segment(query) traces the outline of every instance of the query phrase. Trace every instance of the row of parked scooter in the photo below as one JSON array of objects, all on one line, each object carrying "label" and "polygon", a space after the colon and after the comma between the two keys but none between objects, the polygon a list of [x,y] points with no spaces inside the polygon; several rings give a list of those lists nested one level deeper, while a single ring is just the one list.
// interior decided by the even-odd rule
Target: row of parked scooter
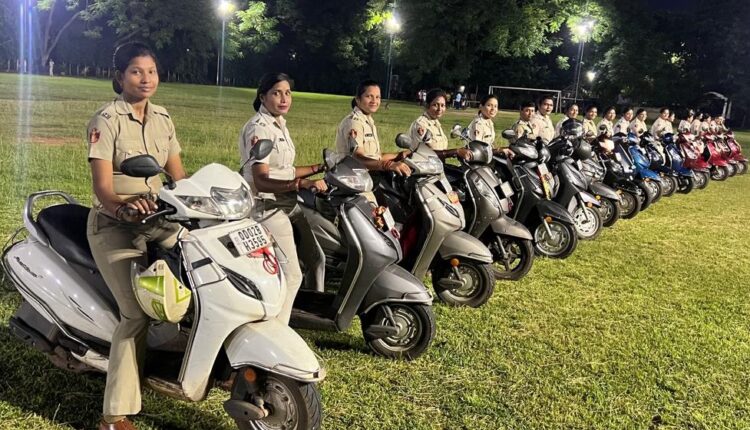
[{"label": "row of parked scooter", "polygon": [[[460,125],[451,134],[466,141],[472,160],[446,165],[426,143],[398,135],[396,145],[411,151],[404,161],[413,171],[409,178],[384,172],[370,173],[353,158],[324,150],[326,194],[300,191],[299,202],[313,230],[315,244],[326,256],[320,267],[303,267],[307,278],[295,301],[291,327],[345,332],[359,316],[365,341],[373,352],[384,357],[413,359],[427,351],[437,331],[431,296],[423,281],[429,272],[437,298],[450,305],[481,306],[491,298],[497,280],[516,281],[529,273],[536,255],[563,258],[574,252],[579,239],[592,239],[620,218],[631,218],[664,196],[706,187],[709,178],[716,180],[747,171],[747,163],[731,133],[719,136],[664,135],[660,143],[648,135],[584,136],[580,122],[565,123],[562,135],[549,143],[504,131],[514,155],[511,159],[495,154],[490,144],[469,140]],[[212,164],[175,183],[169,176],[159,194],[159,210],[149,218],[162,217],[185,227],[173,250],[153,249],[148,261],[164,261],[176,278],[158,281],[164,298],[172,285],[182,285],[190,291],[190,312],[152,324],[149,331],[145,383],[158,392],[187,401],[201,401],[213,385],[232,392],[224,407],[240,428],[262,428],[262,423],[290,428],[317,428],[321,415],[320,395],[316,383],[326,376],[314,353],[294,330],[276,319],[285,296],[286,286],[272,238],[249,216],[254,202],[249,188],[241,176],[222,165]],[[23,226],[3,251],[2,267],[24,299],[8,324],[12,333],[65,370],[107,372],[109,344],[117,322],[117,305],[94,263],[86,237],[87,208],[61,191],[45,191],[29,195],[23,215]],[[165,173],[149,154],[126,159],[120,167],[124,175],[147,178]],[[251,158],[264,158],[272,150],[272,141],[260,141],[251,149]],[[37,208],[42,199],[62,198],[66,203]],[[142,281],[134,275],[134,289]]]}]

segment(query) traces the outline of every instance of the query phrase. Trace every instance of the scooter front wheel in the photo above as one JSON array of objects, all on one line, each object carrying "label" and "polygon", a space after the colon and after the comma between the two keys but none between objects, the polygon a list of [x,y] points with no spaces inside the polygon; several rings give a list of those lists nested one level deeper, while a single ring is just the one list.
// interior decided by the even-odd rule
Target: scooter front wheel
[{"label": "scooter front wheel", "polygon": [[679,189],[678,190],[679,193],[683,194],[687,194],[691,192],[695,187],[696,182],[694,178],[695,177],[686,177],[685,180],[685,186]]},{"label": "scooter front wheel", "polygon": [[705,189],[708,185],[708,184],[710,177],[708,173],[700,171],[695,171],[695,187],[700,190]]},{"label": "scooter front wheel", "polygon": [[[494,291],[495,278],[491,264],[480,263],[468,260],[461,260],[456,268],[458,276],[448,261],[442,261],[439,268],[433,269],[433,286],[438,298],[447,304],[455,306],[462,306],[479,307],[486,303],[492,295]],[[443,287],[443,278],[452,282],[461,281],[462,285],[454,288]]]},{"label": "scooter front wheel", "polygon": [[534,254],[533,245],[532,241],[519,238],[492,234],[488,234],[483,237],[483,242],[493,254],[493,273],[496,279],[509,280],[518,280],[524,277],[529,271],[533,264]]},{"label": "scooter front wheel", "polygon": [[726,166],[727,172],[728,172],[727,175],[729,177],[734,177],[737,172],[737,170],[734,164],[730,163],[729,162]]},{"label": "scooter front wheel", "polygon": [[[374,308],[361,317],[363,334],[368,347],[376,354],[387,358],[412,360],[420,356],[430,345],[435,335],[436,329],[435,317],[431,306],[421,304],[387,303]],[[396,328],[396,334],[377,338],[368,334],[368,329],[375,325]]]},{"label": "scooter front wheel", "polygon": [[572,214],[575,224],[575,228],[579,239],[584,240],[593,240],[600,235],[602,227],[602,221],[598,210],[585,206],[577,205]]},{"label": "scooter front wheel", "polygon": [[[258,393],[248,393],[243,390],[232,390],[232,400],[249,403],[256,406],[260,405],[269,412],[268,416],[257,420],[247,420],[235,418],[235,422],[239,430],[291,429],[300,430],[321,428],[322,409],[320,392],[316,384],[299,382],[283,376],[274,374],[259,375],[257,383],[260,385]],[[242,369],[236,378],[235,385],[243,382],[239,381],[243,376]]]},{"label": "scooter front wheel", "polygon": [[671,197],[678,189],[678,182],[676,178],[672,176],[667,175],[662,177],[661,188],[662,186],[662,191],[661,195],[665,197]]},{"label": "scooter front wheel", "polygon": [[614,225],[621,216],[621,210],[620,206],[617,202],[607,198],[603,198],[600,202],[599,213],[601,217],[603,227],[610,227]]},{"label": "scooter front wheel", "polygon": [[663,194],[663,188],[661,182],[652,181],[646,183],[650,191],[652,199],[651,203],[654,204],[660,200]]},{"label": "scooter front wheel", "polygon": [[624,191],[621,195],[621,200],[618,205],[621,211],[621,218],[626,219],[632,219],[640,212],[641,208],[641,198],[637,195],[628,191]]},{"label": "scooter front wheel", "polygon": [[747,173],[748,169],[748,162],[746,161],[739,161],[738,168],[738,173],[739,175],[743,175]]},{"label": "scooter front wheel", "polygon": [[538,225],[534,230],[533,234],[535,243],[535,251],[540,255],[552,258],[565,258],[572,254],[577,246],[578,238],[575,228],[572,224],[563,223],[559,221],[553,220],[547,223],[550,229],[551,235],[547,232],[543,222]]},{"label": "scooter front wheel", "polygon": [[723,181],[727,179],[728,175],[728,169],[724,166],[714,166],[711,171],[711,179],[717,181]]}]

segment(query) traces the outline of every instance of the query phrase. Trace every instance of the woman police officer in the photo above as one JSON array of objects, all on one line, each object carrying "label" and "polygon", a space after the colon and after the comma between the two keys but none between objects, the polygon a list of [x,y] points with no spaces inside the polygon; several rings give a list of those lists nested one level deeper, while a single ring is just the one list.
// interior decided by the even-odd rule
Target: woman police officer
[{"label": "woman police officer", "polygon": [[427,94],[425,112],[412,123],[410,129],[409,134],[412,139],[416,141],[422,140],[429,129],[431,135],[430,139],[425,142],[442,159],[453,157],[459,157],[465,159],[470,159],[471,153],[467,148],[460,148],[453,150],[448,150],[448,140],[446,135],[443,130],[439,120],[446,110],[446,95],[444,91],[440,89],[432,89]]},{"label": "woman police officer", "polygon": [[[295,146],[288,131],[284,117],[290,110],[292,102],[291,79],[284,73],[265,74],[261,79],[253,105],[256,113],[243,127],[239,137],[239,149],[243,176],[251,186],[256,199],[252,216],[269,230],[281,253],[279,261],[287,282],[287,295],[278,317],[282,322],[289,323],[295,296],[302,282],[302,274],[299,264],[292,225],[296,225],[301,236],[301,248],[305,250],[301,256],[307,267],[324,267],[319,263],[324,257],[314,243],[311,229],[297,203],[297,191],[302,188],[325,191],[328,185],[322,180],[304,179],[323,170],[319,165],[294,167],[296,153]],[[273,141],[273,150],[266,158],[249,162],[249,149],[262,138]],[[312,285],[323,285],[323,273],[309,273],[318,279]]]},{"label": "woman police officer", "polygon": [[162,184],[158,177],[152,177],[146,182],[142,179],[125,176],[120,171],[120,165],[125,159],[141,154],[151,154],[175,181],[184,178],[185,174],[180,156],[181,149],[170,117],[165,109],[150,102],[159,82],[155,55],[144,44],[132,43],[117,47],[113,60],[116,69],[112,87],[118,96],[98,110],[88,124],[88,158],[92,174],[94,205],[88,217],[87,234],[93,257],[101,274],[116,300],[120,314],[120,320],[112,336],[103,406],[103,418],[98,428],[115,430],[135,428],[126,416],[136,414],[141,410],[140,376],[142,372],[146,337],[149,320],[137,301],[131,285],[131,262],[139,262],[145,265],[147,242],[155,242],[164,247],[174,246],[179,226],[157,218],[143,224],[138,222],[156,210],[154,199]]}]

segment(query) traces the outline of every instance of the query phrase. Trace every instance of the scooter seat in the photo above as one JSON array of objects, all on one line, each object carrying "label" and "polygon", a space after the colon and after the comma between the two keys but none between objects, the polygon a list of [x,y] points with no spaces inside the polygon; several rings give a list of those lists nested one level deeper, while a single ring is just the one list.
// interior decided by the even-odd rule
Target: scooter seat
[{"label": "scooter seat", "polygon": [[87,220],[90,208],[74,204],[63,204],[48,207],[39,212],[37,221],[43,231],[47,235],[51,247],[63,257],[66,261],[78,264],[92,270],[97,270],[89,245],[87,237]]}]

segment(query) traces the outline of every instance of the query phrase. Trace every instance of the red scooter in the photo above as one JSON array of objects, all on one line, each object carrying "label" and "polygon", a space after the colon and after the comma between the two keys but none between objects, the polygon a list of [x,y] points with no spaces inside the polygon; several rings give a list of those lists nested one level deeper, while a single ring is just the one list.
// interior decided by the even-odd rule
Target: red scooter
[{"label": "red scooter", "polygon": [[[724,157],[721,150],[717,145],[716,136],[710,133],[703,133],[701,137],[705,145],[705,148],[703,154],[703,159],[707,161],[710,166],[710,178],[717,181],[725,181],[730,175],[730,171],[729,162]],[[734,171],[733,166],[732,169],[732,174]]]},{"label": "red scooter", "polygon": [[730,158],[738,163],[736,167],[738,171],[737,174],[743,174],[747,173],[748,169],[748,159],[743,156],[741,147],[735,139],[734,132],[730,130],[727,133],[725,137],[727,146],[730,148]]},{"label": "red scooter", "polygon": [[726,137],[724,133],[714,133],[714,140],[716,147],[722,155],[723,159],[727,161],[728,176],[731,177],[737,174],[741,168],[738,162],[732,158],[732,151],[727,143]]},{"label": "red scooter", "polygon": [[683,166],[694,171],[695,177],[695,186],[699,189],[704,189],[708,184],[710,177],[710,169],[711,165],[703,158],[703,153],[705,146],[701,140],[694,137],[696,136],[689,132],[679,132],[677,139],[677,143],[683,154]]}]

